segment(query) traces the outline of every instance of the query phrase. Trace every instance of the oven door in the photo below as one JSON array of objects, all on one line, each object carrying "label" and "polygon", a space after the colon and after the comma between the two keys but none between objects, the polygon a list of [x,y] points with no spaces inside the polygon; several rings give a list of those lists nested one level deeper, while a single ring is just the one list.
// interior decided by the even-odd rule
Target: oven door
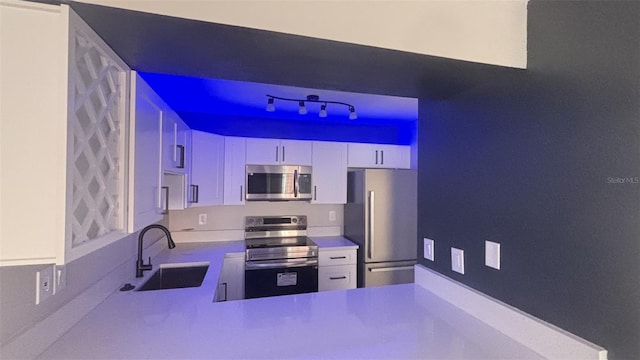
[{"label": "oven door", "polygon": [[317,259],[313,261],[298,259],[294,262],[290,262],[286,260],[267,261],[257,262],[247,262],[245,269],[245,299],[313,292],[318,292],[318,270]]},{"label": "oven door", "polygon": [[311,167],[305,166],[283,165],[246,165],[246,200],[311,200]]}]

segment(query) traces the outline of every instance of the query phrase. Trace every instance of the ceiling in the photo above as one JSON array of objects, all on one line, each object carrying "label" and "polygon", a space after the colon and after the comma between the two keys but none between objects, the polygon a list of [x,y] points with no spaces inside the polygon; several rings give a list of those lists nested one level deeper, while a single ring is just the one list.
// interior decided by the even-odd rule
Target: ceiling
[{"label": "ceiling", "polygon": [[[524,71],[515,69],[306,37],[93,5],[71,2],[71,6],[132,69],[136,70],[181,117],[191,128],[228,135],[268,137],[281,134],[282,127],[294,129],[287,137],[351,141],[365,141],[389,143],[405,143],[414,137],[416,121],[426,116],[424,110],[419,114],[418,102],[442,101],[467,91],[500,74]],[[297,104],[276,101],[276,112],[265,112],[267,94],[283,97],[300,98],[313,94],[323,99],[353,104],[358,114],[358,120],[348,120],[346,109],[327,107],[328,117],[321,119],[311,104],[307,115],[297,115]],[[332,131],[322,131],[328,125],[335,126]],[[257,127],[265,130],[258,134]]]},{"label": "ceiling", "polygon": [[[200,78],[151,73],[140,73],[144,80],[178,113],[202,113],[211,114],[214,119],[222,116],[247,117],[262,117],[294,120],[299,121],[352,122],[365,123],[418,121],[418,99],[414,98],[336,91],[258,83],[206,78]],[[267,94],[279,97],[304,100],[309,95],[318,95],[320,100],[344,102],[355,106],[358,119],[350,120],[347,106],[327,104],[327,118],[319,119],[320,103],[304,103],[309,113],[300,116],[298,102],[274,99],[275,112],[266,112]]]}]

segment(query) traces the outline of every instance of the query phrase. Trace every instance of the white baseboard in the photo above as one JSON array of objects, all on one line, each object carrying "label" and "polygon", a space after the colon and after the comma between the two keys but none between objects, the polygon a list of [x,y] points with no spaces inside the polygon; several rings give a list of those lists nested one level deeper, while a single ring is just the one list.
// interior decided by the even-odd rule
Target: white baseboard
[{"label": "white baseboard", "polygon": [[439,273],[418,264],[415,268],[415,283],[419,285],[478,319],[491,326],[517,342],[529,348],[544,357],[550,359],[588,359],[607,360],[607,350],[572,334],[551,324],[547,323],[524,312],[490,297],[467,286],[450,279]]}]

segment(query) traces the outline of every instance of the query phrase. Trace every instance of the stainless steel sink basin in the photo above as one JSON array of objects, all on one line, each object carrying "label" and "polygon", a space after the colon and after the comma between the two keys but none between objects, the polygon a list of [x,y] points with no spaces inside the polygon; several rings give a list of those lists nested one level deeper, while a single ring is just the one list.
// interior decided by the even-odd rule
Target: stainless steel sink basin
[{"label": "stainless steel sink basin", "polygon": [[182,265],[178,266],[174,265],[166,265],[162,266],[139,288],[135,291],[143,291],[169,289],[195,287],[199,287],[202,283],[209,266],[208,264],[198,264],[196,265]]}]

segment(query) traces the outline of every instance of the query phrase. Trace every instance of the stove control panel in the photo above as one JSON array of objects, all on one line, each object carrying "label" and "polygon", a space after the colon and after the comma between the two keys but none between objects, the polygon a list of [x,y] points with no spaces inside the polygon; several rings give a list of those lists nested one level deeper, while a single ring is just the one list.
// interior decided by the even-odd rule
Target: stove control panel
[{"label": "stove control panel", "polygon": [[245,229],[249,229],[257,227],[267,227],[276,229],[279,228],[284,228],[294,226],[306,228],[307,222],[307,215],[289,215],[287,216],[249,216],[245,217]]}]

